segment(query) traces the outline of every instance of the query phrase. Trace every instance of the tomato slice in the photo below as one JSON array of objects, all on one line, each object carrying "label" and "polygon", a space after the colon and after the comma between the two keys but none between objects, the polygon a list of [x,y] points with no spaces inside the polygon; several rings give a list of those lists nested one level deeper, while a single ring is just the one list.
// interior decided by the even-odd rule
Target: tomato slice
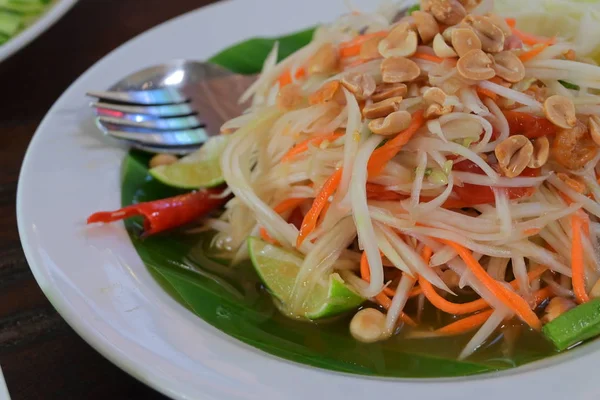
[{"label": "tomato slice", "polygon": [[[485,204],[490,204],[495,202],[495,198],[492,189],[487,186],[482,186],[470,184],[465,184],[461,187],[455,186],[453,191],[462,203],[463,207]],[[531,187],[522,187],[518,188],[504,188],[507,192],[509,199],[513,200],[533,195],[535,188]],[[484,174],[483,170],[470,160],[465,160],[454,165],[453,170],[458,171],[469,172],[479,174]],[[539,176],[541,172],[539,168],[537,169],[526,168],[520,176],[523,177],[535,177]]]},{"label": "tomato slice", "polygon": [[504,111],[504,114],[508,122],[511,135],[523,135],[530,139],[538,138],[544,136],[554,136],[557,132],[557,127],[545,118],[535,116],[530,114],[513,111]]}]

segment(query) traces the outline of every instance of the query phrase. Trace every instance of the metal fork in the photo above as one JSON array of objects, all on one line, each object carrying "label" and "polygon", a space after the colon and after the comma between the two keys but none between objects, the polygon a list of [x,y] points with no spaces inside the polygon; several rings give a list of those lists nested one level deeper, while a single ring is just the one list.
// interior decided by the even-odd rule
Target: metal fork
[{"label": "metal fork", "polygon": [[104,134],[117,139],[126,141],[131,147],[153,153],[170,153],[182,155],[192,152],[202,145],[210,136],[219,134],[220,128],[224,122],[242,113],[245,107],[237,102],[242,93],[256,80],[256,76],[239,75],[213,64],[193,61],[180,60],[145,69],[128,76],[113,86],[107,91],[91,91],[86,94],[97,99],[89,105],[95,109],[97,125]]}]

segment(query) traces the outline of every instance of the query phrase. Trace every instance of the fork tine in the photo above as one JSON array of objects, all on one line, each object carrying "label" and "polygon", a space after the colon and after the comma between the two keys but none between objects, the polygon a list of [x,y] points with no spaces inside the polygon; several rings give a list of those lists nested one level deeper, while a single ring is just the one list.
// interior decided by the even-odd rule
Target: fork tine
[{"label": "fork tine", "polygon": [[171,88],[163,88],[165,89],[160,89],[137,91],[92,91],[85,93],[91,97],[95,97],[104,100],[129,104],[146,105],[163,105],[184,103],[188,101],[178,90]]},{"label": "fork tine", "polygon": [[188,116],[196,113],[187,103],[171,105],[147,106],[118,104],[103,102],[91,102],[90,107],[95,108],[101,113],[106,110],[120,113],[139,114],[151,116],[160,118],[169,117]]},{"label": "fork tine", "polygon": [[185,130],[199,128],[205,126],[196,116],[179,117],[162,119],[145,119],[141,118],[137,121],[129,119],[104,116],[97,117],[98,122],[106,126],[110,129],[120,130],[120,127],[125,127],[142,129],[167,131],[172,130]]},{"label": "fork tine", "polygon": [[169,146],[173,147],[194,146],[204,143],[209,138],[205,130],[201,128],[194,129],[177,131],[171,131],[156,133],[133,132],[118,130],[107,130],[106,134],[116,138],[132,141],[145,145],[156,147],[157,146]]},{"label": "fork tine", "polygon": [[128,142],[133,148],[149,153],[160,154],[158,153],[167,154],[171,154],[180,156],[184,156],[194,152],[202,145],[182,146],[163,146],[149,145],[143,144],[139,142],[130,141]]}]

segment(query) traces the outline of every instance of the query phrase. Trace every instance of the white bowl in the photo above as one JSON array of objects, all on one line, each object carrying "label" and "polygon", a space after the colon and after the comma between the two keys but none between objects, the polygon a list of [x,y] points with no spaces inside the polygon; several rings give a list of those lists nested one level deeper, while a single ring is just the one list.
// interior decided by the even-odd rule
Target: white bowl
[{"label": "white bowl", "polygon": [[[131,72],[172,59],[204,59],[235,42],[255,36],[272,36],[301,29],[322,21],[331,21],[344,10],[342,0],[231,0],[198,10],[164,24],[138,37],[111,53],[80,77],[59,99],[42,122],[27,152],[19,183],[17,205],[19,229],[26,256],[39,284],[58,311],[83,338],[111,361],[135,377],[162,392],[178,399],[278,399],[342,399],[349,400],[408,398],[419,399],[504,400],[508,398],[581,399],[600,399],[600,387],[596,382],[600,343],[592,343],[567,354],[507,372],[470,378],[423,380],[369,378],[326,371],[289,362],[264,353],[231,338],[210,326],[168,296],[153,279],[135,251],[122,224],[90,229],[84,226],[86,217],[96,211],[120,208],[120,165],[126,151],[104,141],[96,129],[84,95],[87,90],[106,88]],[[369,5],[372,0],[360,0],[357,5]]]},{"label": "white bowl", "polygon": [[24,30],[0,46],[0,62],[1,62],[16,52],[24,47],[48,29],[66,13],[78,0],[58,0],[41,16],[33,23]]}]

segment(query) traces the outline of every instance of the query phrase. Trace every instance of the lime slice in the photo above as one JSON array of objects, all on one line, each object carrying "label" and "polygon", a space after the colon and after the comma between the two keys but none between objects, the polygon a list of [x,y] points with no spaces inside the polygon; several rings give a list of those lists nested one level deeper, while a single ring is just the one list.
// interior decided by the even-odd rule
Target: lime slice
[{"label": "lime slice", "polygon": [[[273,296],[283,303],[281,307],[286,313],[284,301],[290,296],[300,267],[303,261],[301,254],[286,250],[268,243],[260,239],[252,237],[248,240],[248,247],[251,260],[259,276]],[[363,303],[364,299],[347,286],[338,273],[332,273],[325,284],[316,286],[309,294],[307,303],[304,310],[304,317],[313,320],[333,316],[356,308]]]},{"label": "lime slice", "polygon": [[150,174],[159,181],[169,186],[184,189],[193,189],[213,187],[224,183],[220,165],[220,157],[226,147],[228,137],[220,135],[212,137],[197,151],[179,160],[174,164],[155,167],[150,170]]}]

